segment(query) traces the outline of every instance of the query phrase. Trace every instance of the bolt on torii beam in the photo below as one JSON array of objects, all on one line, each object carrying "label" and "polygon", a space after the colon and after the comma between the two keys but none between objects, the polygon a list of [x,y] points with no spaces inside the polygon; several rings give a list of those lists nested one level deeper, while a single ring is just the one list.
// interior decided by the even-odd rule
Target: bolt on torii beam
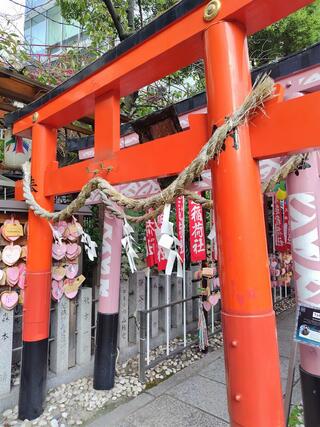
[{"label": "bolt on torii beam", "polygon": [[[18,112],[7,116],[7,124],[13,124],[13,133],[32,137],[32,175],[37,187],[36,200],[47,209],[53,209],[53,196],[78,191],[92,176],[88,171],[103,163],[106,168],[113,166],[107,178],[113,184],[177,174],[190,163],[211,134],[214,126],[218,125],[240,105],[251,88],[246,37],[312,2],[311,0],[293,0],[286,2],[270,0],[213,0],[208,4],[202,0],[183,0],[170,10],[60,86]],[[284,427],[277,341],[270,287],[260,181],[257,160],[310,149],[317,145],[311,135],[319,131],[320,121],[319,105],[320,95],[317,93],[283,103],[279,89],[279,96],[266,104],[266,115],[259,114],[250,125],[245,124],[239,128],[239,149],[235,149],[227,141],[227,150],[221,154],[218,163],[212,161],[214,204],[216,213],[222,292],[222,310],[229,410],[232,426],[261,427]],[[192,63],[201,58],[205,60],[208,107],[208,115],[190,116],[190,128],[186,131],[137,146],[120,150],[120,97],[125,96],[142,87]],[[52,236],[48,224],[30,211],[29,216],[29,234],[23,329],[23,353],[19,409],[20,418],[35,418],[41,414],[46,378],[50,296],[51,253]],[[95,116],[95,159],[59,169],[56,160],[57,129],[92,112]]]}]

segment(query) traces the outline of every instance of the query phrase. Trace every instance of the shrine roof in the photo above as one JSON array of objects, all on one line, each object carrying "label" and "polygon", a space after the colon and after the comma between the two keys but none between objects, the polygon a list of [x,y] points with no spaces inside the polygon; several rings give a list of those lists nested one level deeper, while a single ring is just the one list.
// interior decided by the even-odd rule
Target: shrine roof
[{"label": "shrine roof", "polygon": [[95,61],[67,80],[28,105],[21,109],[5,116],[5,125],[9,126],[21,118],[33,112],[38,108],[93,74],[113,61],[128,51],[149,38],[196,8],[204,2],[204,0],[182,0],[135,33],[124,40],[112,49],[108,51]]},{"label": "shrine roof", "polygon": [[258,75],[261,74],[268,73],[272,78],[276,80],[278,79],[319,64],[320,64],[320,43],[318,43],[301,51],[297,53],[295,53],[275,62],[264,65],[253,70],[252,75],[252,79],[255,80]]}]

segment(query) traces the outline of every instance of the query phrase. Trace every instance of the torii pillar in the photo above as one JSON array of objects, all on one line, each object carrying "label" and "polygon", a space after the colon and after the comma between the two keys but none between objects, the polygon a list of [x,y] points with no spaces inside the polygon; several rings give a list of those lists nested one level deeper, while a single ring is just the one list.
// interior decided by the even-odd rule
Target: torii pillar
[{"label": "torii pillar", "polygon": [[[20,391],[19,400],[19,419],[26,419],[31,420],[41,415],[43,411],[43,404],[46,391],[47,366],[50,318],[51,265],[52,261],[52,233],[47,220],[35,215],[33,211],[29,209],[28,220],[28,241],[27,272],[24,296],[22,338],[23,342]],[[57,133],[56,129],[40,124],[34,124],[32,131],[33,152],[31,166],[34,198],[46,209],[52,211],[54,207],[54,197],[45,197],[44,192],[44,177],[47,167],[56,159]]]},{"label": "torii pillar", "polygon": [[[312,167],[299,171],[299,176],[292,174],[287,178],[290,221],[292,241],[292,252],[294,267],[297,301],[302,304],[320,309],[320,246],[319,242],[320,230],[320,204],[319,171],[319,153],[311,152],[307,161]],[[320,422],[320,349],[300,343],[300,370],[301,386],[304,410],[304,419],[306,427],[318,426]]]},{"label": "torii pillar", "polygon": [[[245,124],[238,129],[239,148],[233,148],[233,142],[230,137],[226,142],[226,149],[212,165],[214,204],[215,208],[221,277],[222,301],[222,315],[229,410],[232,427],[284,427],[284,422],[275,318],[272,303],[268,264],[268,260],[259,172],[257,162],[252,158],[248,125]],[[235,22],[222,22],[211,25],[205,32],[205,55],[208,104],[208,121],[210,132],[214,129],[214,125],[218,126],[241,104],[251,88],[251,84],[245,27]]]}]

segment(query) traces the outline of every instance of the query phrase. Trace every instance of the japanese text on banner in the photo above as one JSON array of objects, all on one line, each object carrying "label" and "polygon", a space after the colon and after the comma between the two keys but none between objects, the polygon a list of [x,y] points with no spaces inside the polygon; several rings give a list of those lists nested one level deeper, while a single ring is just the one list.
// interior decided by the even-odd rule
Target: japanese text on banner
[{"label": "japanese text on banner", "polygon": [[[158,270],[160,271],[165,270],[167,262],[163,249],[158,246]],[[163,214],[162,214],[158,216],[157,221],[157,223],[160,230],[163,220]]]},{"label": "japanese text on banner", "polygon": [[288,252],[289,251],[291,250],[291,233],[289,217],[288,205],[288,201],[286,199],[284,202],[284,227],[285,247]]},{"label": "japanese text on banner", "polygon": [[275,251],[279,251],[282,252],[286,250],[285,244],[284,225],[282,209],[281,205],[281,201],[277,199],[276,195],[274,193],[273,198],[273,204],[274,208],[273,217],[274,226],[273,224],[274,232],[274,241]]},{"label": "japanese text on banner", "polygon": [[178,247],[178,252],[180,256],[182,262],[184,262],[185,258],[185,247],[184,242],[185,238],[184,233],[184,219],[185,221],[184,214],[184,198],[185,197],[181,196],[176,199],[176,219],[177,237],[180,242],[181,242],[181,246]]},{"label": "japanese text on banner", "polygon": [[199,204],[191,200],[188,201],[189,219],[190,248],[191,262],[197,262],[205,260],[206,258],[205,236],[203,219],[202,206]]},{"label": "japanese text on banner", "polygon": [[146,222],[146,260],[148,267],[151,267],[158,263],[158,249],[159,251],[156,235],[156,221],[153,219],[151,219]]}]

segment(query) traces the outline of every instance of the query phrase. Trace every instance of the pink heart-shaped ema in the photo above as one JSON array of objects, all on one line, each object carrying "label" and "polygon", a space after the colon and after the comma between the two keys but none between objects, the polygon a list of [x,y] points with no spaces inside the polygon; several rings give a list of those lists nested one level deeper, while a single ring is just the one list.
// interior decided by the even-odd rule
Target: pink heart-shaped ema
[{"label": "pink heart-shaped ema", "polygon": [[62,237],[68,225],[66,221],[59,221],[59,222],[54,224],[53,227]]},{"label": "pink heart-shaped ema", "polygon": [[204,308],[207,312],[210,311],[211,307],[211,305],[209,301],[203,301],[203,303],[202,303]]},{"label": "pink heart-shaped ema", "polygon": [[77,265],[79,264],[68,264],[66,268],[66,277],[69,279],[74,279],[78,273],[79,266]]},{"label": "pink heart-shaped ema", "polygon": [[63,236],[64,239],[68,239],[69,237],[69,230],[68,226],[67,226],[64,231]]},{"label": "pink heart-shaped ema", "polygon": [[213,286],[214,288],[218,288],[220,285],[220,281],[218,277],[214,277],[216,278],[213,278]]},{"label": "pink heart-shaped ema", "polygon": [[18,268],[20,273],[21,274],[26,271],[26,264],[23,262],[22,262],[18,264]]},{"label": "pink heart-shaped ema", "polygon": [[67,246],[66,257],[71,260],[76,258],[77,257],[78,257],[81,252],[81,246],[76,244],[77,243],[70,244],[70,242]]},{"label": "pink heart-shaped ema", "polygon": [[8,292],[3,292],[1,295],[1,303],[4,308],[8,310],[12,310],[17,304],[18,303],[19,295],[14,291],[6,291]]},{"label": "pink heart-shaped ema", "polygon": [[274,268],[277,266],[277,262],[276,261],[272,261],[271,263],[271,267]]},{"label": "pink heart-shaped ema", "polygon": [[218,294],[213,294],[209,296],[209,301],[214,307],[217,304],[220,299],[220,294],[216,293]]},{"label": "pink heart-shaped ema", "polygon": [[73,256],[77,253],[78,247],[79,246],[75,243],[71,243],[67,244],[67,255]]},{"label": "pink heart-shaped ema", "polygon": [[63,289],[63,282],[62,280],[60,281],[53,280],[52,283],[52,290],[51,292],[53,299],[59,302],[60,301],[62,297],[64,292]]},{"label": "pink heart-shaped ema", "polygon": [[7,269],[7,282],[9,286],[14,286],[18,283],[19,277],[20,272],[18,267],[10,267],[8,268]]},{"label": "pink heart-shaped ema", "polygon": [[20,289],[24,289],[26,276],[26,265],[25,263],[21,263],[18,265],[19,273],[19,278],[18,285]]},{"label": "pink heart-shaped ema", "polygon": [[26,276],[26,271],[22,272],[21,272],[19,276],[18,285],[20,289],[24,289]]},{"label": "pink heart-shaped ema", "polygon": [[82,226],[78,223],[74,221],[73,222],[68,224],[68,229],[69,233],[68,236],[68,240],[72,241],[76,241],[82,233],[83,231]]},{"label": "pink heart-shaped ema", "polygon": [[75,298],[78,292],[78,287],[75,289],[71,291],[66,290],[66,287],[73,285],[74,281],[75,280],[65,279],[64,282],[64,292],[66,296],[68,299],[72,299]]},{"label": "pink heart-shaped ema", "polygon": [[78,290],[77,290],[73,292],[65,292],[65,294],[68,299],[72,299],[76,297],[78,293]]},{"label": "pink heart-shaped ema", "polygon": [[11,266],[15,264],[19,259],[21,254],[21,247],[18,245],[9,245],[4,247],[2,254],[2,259],[5,264]]},{"label": "pink heart-shaped ema", "polygon": [[52,278],[57,281],[61,281],[65,276],[66,272],[66,269],[64,267],[60,266],[54,266],[52,269]]},{"label": "pink heart-shaped ema", "polygon": [[56,242],[52,246],[52,255],[54,259],[59,260],[63,259],[64,258],[66,254],[67,246],[65,243],[60,244]]}]

